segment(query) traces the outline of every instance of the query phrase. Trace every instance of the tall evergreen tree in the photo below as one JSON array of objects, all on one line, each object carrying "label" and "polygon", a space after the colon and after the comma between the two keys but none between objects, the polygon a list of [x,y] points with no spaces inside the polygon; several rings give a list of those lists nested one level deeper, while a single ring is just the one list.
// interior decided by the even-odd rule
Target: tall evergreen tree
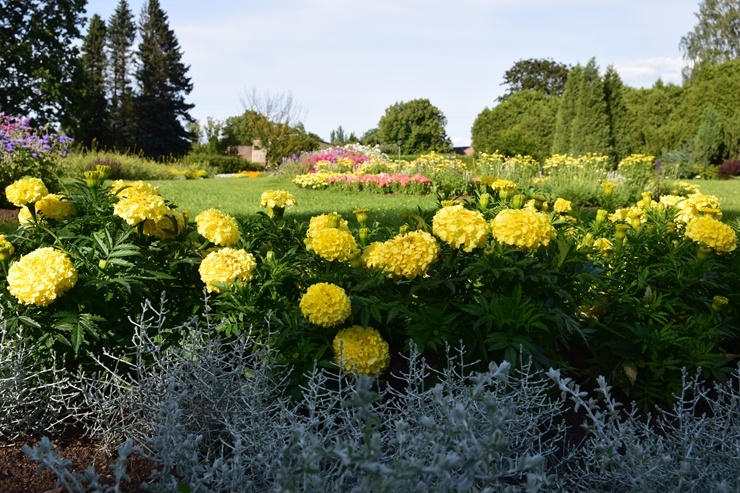
[{"label": "tall evergreen tree", "polygon": [[6,114],[18,116],[33,116],[40,122],[59,122],[65,126],[74,126],[81,72],[79,61],[79,50],[75,43],[80,37],[80,28],[84,23],[85,0],[5,0],[0,3],[0,45],[2,52],[0,66],[0,111]]},{"label": "tall evergreen tree", "polygon": [[105,50],[106,26],[100,15],[94,14],[90,21],[87,34],[81,48],[82,55],[81,62],[84,73],[84,91],[83,98],[85,110],[81,113],[77,128],[74,135],[77,142],[87,147],[91,147],[96,144],[105,147],[109,145],[108,101],[106,91],[106,81],[107,61]]},{"label": "tall evergreen tree", "polygon": [[584,75],[582,66],[579,64],[570,69],[563,91],[563,95],[557,112],[554,132],[553,137],[552,154],[566,154],[570,152],[571,144],[571,134],[572,124],[576,114],[576,103],[579,97]]},{"label": "tall evergreen tree", "polygon": [[727,156],[724,135],[724,125],[716,111],[712,105],[709,105],[704,108],[699,124],[696,135],[694,136],[690,159],[692,164],[702,166],[707,166],[711,164],[720,164]]},{"label": "tall evergreen tree", "polygon": [[134,108],[137,118],[136,140],[137,146],[145,155],[156,158],[168,155],[182,155],[190,149],[192,137],[182,123],[192,121],[189,111],[194,105],[185,102],[185,96],[191,92],[193,87],[190,79],[187,75],[189,68],[182,63],[182,53],[174,32],[170,29],[167,15],[162,9],[158,0],[149,0],[140,15],[139,30],[141,39],[137,50],[138,68],[136,75],[138,91],[134,99]]},{"label": "tall evergreen tree", "polygon": [[577,156],[592,152],[609,155],[613,153],[610,143],[610,137],[609,120],[603,82],[600,76],[598,67],[593,57],[583,69],[583,77],[576,102],[575,117],[571,125],[571,141],[569,153]]},{"label": "tall evergreen tree", "polygon": [[608,66],[603,79],[603,85],[609,129],[609,141],[612,151],[612,159],[614,163],[617,163],[632,153],[632,146],[630,140],[630,120],[628,111],[624,96],[625,89],[621,79],[618,73],[612,65]]},{"label": "tall evergreen tree", "polygon": [[106,43],[109,67],[108,82],[109,106],[109,126],[111,134],[110,144],[119,151],[132,150],[135,145],[134,135],[135,121],[133,109],[133,95],[132,76],[134,63],[133,48],[136,35],[136,26],[134,22],[134,16],[126,0],[120,0],[115,11],[108,21]]}]

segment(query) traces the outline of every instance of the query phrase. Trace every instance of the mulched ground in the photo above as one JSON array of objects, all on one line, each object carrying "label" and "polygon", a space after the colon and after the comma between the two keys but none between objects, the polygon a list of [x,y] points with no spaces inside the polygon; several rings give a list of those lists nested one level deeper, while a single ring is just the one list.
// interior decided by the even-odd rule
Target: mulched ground
[{"label": "mulched ground", "polygon": [[[32,462],[22,449],[24,443],[30,446],[36,445],[37,440],[28,440],[27,442],[9,445],[0,443],[0,493],[64,493],[63,488],[55,488],[56,477],[46,470],[37,475],[39,463]],[[53,441],[57,453],[63,458],[72,461],[73,466],[68,469],[78,472],[83,472],[88,466],[93,465],[97,473],[109,472],[108,465],[115,463],[116,457],[103,452],[101,447],[89,439],[81,438],[73,433]],[[139,486],[148,479],[151,469],[150,465],[140,458],[132,457],[129,462],[127,471],[132,481],[123,485],[122,492],[127,493],[144,493]],[[110,473],[107,477],[113,485],[113,477]]]},{"label": "mulched ground", "polygon": [[0,209],[0,222],[17,222],[18,213],[18,209]]}]

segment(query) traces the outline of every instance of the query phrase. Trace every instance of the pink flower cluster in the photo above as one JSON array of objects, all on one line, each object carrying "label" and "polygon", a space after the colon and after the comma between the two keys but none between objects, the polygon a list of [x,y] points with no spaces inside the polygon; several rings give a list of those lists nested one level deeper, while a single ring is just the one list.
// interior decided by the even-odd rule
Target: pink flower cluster
[{"label": "pink flower cluster", "polygon": [[427,186],[431,186],[431,181],[426,177],[420,174],[416,174],[411,176],[400,173],[389,174],[385,173],[380,174],[358,175],[345,174],[329,177],[327,181],[331,184],[336,182],[372,184],[378,187],[390,187],[394,185],[398,185],[405,187],[410,184],[419,184]]}]

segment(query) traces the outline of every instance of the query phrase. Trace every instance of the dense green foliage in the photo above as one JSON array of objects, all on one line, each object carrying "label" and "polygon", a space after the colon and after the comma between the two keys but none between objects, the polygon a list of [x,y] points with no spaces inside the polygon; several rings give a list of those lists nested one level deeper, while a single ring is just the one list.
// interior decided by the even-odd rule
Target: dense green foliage
[{"label": "dense green foliage", "polygon": [[443,113],[427,99],[416,99],[405,102],[397,102],[386,109],[378,124],[378,138],[381,143],[398,144],[402,154],[415,154],[433,151],[442,152],[449,152],[452,146],[444,128],[447,122]]},{"label": "dense green foliage", "polygon": [[81,75],[78,59],[79,48],[75,41],[79,40],[86,0],[9,0],[3,2],[0,11],[0,45],[2,49],[2,62],[0,66],[0,112],[12,116],[34,116],[42,124],[49,122],[75,125],[77,114],[75,107],[79,103]]},{"label": "dense green foliage", "polygon": [[504,101],[510,96],[524,90],[531,90],[544,94],[562,96],[570,67],[568,65],[556,62],[550,59],[528,59],[518,61],[504,73],[502,85],[509,86],[506,93],[500,97],[498,101]]},{"label": "dense green foliage", "polygon": [[693,77],[695,69],[708,65],[716,65],[740,58],[740,4],[735,0],[702,0],[699,6],[699,11],[696,15],[698,21],[693,30],[681,38],[680,47],[685,59],[690,63],[683,72],[686,78]]},{"label": "dense green foliage", "polygon": [[509,156],[519,155],[529,155],[541,162],[550,155],[556,116],[560,102],[559,98],[530,90],[523,90],[514,93],[492,108],[486,108],[477,117],[472,128],[472,146],[477,152],[492,153],[497,151]]}]

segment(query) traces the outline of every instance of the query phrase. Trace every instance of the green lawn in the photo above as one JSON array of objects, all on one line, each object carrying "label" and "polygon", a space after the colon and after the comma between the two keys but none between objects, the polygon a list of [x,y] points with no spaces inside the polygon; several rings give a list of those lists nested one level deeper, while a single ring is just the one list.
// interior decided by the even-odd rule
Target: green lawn
[{"label": "green lawn", "polygon": [[151,181],[166,199],[177,205],[179,209],[188,211],[191,218],[207,208],[216,208],[235,216],[242,217],[254,214],[260,210],[260,197],[263,191],[279,189],[289,191],[297,199],[298,205],[286,210],[286,217],[295,217],[307,221],[312,216],[336,211],[351,220],[353,208],[370,208],[369,218],[371,222],[377,221],[383,226],[397,226],[401,224],[400,213],[405,210],[416,211],[418,206],[425,210],[433,210],[436,205],[436,197],[432,195],[421,196],[409,195],[387,195],[371,193],[355,193],[330,189],[320,191],[300,188],[287,179],[275,176],[263,176],[256,178],[219,178],[203,180],[173,181]]},{"label": "green lawn", "polygon": [[719,199],[724,221],[732,221],[736,219],[740,219],[740,179],[732,179],[728,180],[690,180],[691,183],[699,185],[701,193],[716,195]]}]

